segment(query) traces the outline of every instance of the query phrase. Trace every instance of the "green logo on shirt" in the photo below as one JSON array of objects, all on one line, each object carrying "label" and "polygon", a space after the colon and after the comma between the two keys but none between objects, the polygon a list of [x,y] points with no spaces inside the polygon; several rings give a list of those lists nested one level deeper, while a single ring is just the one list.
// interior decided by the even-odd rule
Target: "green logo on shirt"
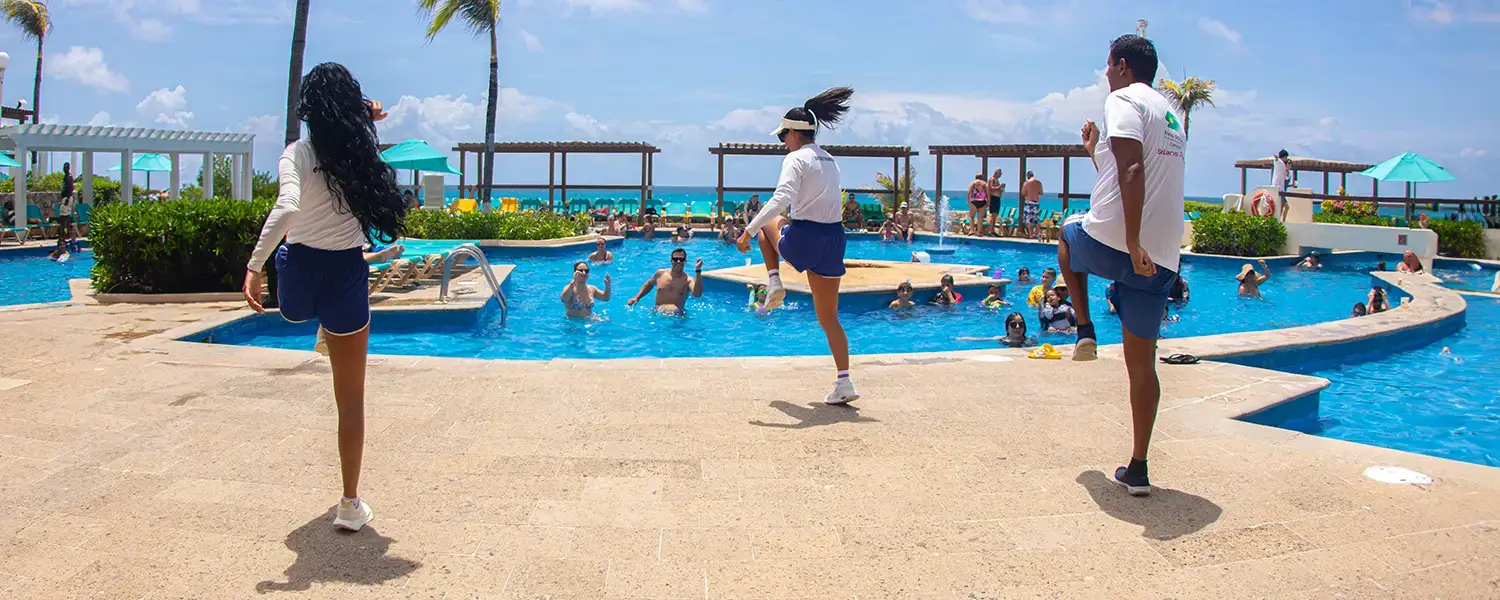
[{"label": "green logo on shirt", "polygon": [[1180,131],[1180,125],[1177,119],[1173,113],[1169,112],[1166,115],[1166,119],[1169,129],[1176,131]]}]

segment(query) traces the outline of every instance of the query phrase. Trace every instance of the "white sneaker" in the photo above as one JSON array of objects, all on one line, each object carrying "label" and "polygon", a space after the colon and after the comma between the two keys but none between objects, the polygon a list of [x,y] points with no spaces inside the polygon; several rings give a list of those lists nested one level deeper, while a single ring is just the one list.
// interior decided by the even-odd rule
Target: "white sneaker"
[{"label": "white sneaker", "polygon": [[856,400],[860,397],[855,388],[850,378],[841,378],[836,380],[834,391],[825,398],[825,404],[830,405],[842,405]]},{"label": "white sneaker", "polygon": [[779,278],[769,280],[768,287],[768,294],[764,309],[768,311],[781,307],[784,301],[786,291]]},{"label": "white sneaker", "polygon": [[337,527],[351,531],[357,531],[373,519],[373,511],[367,503],[361,500],[357,501],[341,499],[333,524]]},{"label": "white sneaker", "polygon": [[1091,361],[1097,359],[1097,341],[1091,338],[1086,338],[1078,341],[1074,349],[1073,356],[1073,361]]}]

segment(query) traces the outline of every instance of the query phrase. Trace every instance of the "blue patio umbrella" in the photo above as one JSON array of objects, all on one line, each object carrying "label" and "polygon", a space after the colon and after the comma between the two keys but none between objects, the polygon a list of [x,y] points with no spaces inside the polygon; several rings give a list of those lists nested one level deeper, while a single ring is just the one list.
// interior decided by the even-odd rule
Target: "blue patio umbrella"
[{"label": "blue patio umbrella", "polygon": [[[1382,182],[1390,181],[1407,183],[1407,199],[1415,197],[1416,183],[1449,182],[1456,179],[1438,164],[1417,153],[1405,152],[1360,173]],[[1412,202],[1407,202],[1407,219],[1410,219],[1413,207]]]},{"label": "blue patio umbrella", "polygon": [[449,165],[447,156],[431,147],[425,142],[419,139],[413,138],[402,142],[388,149],[381,153],[381,158],[393,168],[456,174],[461,174],[458,170]]},{"label": "blue patio umbrella", "polygon": [[19,167],[22,165],[16,161],[8,154],[4,153],[0,153],[0,167]]},{"label": "blue patio umbrella", "polygon": [[[169,172],[173,171],[170,159],[160,154],[150,153],[145,153],[136,157],[133,162],[133,171],[144,172],[147,174],[147,189],[151,188],[150,179],[150,174],[154,172]],[[122,167],[118,165],[109,169],[111,171],[120,171]]]}]

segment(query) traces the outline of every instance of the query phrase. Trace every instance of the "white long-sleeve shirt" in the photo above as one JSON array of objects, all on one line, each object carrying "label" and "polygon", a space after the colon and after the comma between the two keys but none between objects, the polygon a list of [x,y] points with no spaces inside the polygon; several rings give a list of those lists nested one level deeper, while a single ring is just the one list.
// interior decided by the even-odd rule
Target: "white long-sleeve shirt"
[{"label": "white long-sleeve shirt", "polygon": [[310,142],[304,138],[288,146],[279,160],[279,192],[277,202],[268,216],[247,268],[258,273],[285,236],[288,242],[325,250],[345,250],[364,246],[365,238],[357,219],[347,208],[341,207],[329,190],[327,182],[317,167],[317,159]]},{"label": "white long-sleeve shirt", "polygon": [[768,222],[789,206],[790,219],[826,223],[842,223],[842,200],[839,169],[833,157],[816,144],[808,144],[786,155],[776,189],[771,198],[756,215],[747,228],[753,236],[757,235]]}]

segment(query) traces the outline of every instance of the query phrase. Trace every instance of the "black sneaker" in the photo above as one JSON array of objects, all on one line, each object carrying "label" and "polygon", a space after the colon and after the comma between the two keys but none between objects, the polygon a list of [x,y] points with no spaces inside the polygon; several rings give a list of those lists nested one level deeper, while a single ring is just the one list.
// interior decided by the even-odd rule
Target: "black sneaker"
[{"label": "black sneaker", "polygon": [[1128,494],[1132,496],[1149,496],[1151,489],[1149,480],[1143,469],[1136,473],[1132,473],[1129,468],[1123,466],[1117,468],[1114,474],[1114,482],[1125,488]]}]

